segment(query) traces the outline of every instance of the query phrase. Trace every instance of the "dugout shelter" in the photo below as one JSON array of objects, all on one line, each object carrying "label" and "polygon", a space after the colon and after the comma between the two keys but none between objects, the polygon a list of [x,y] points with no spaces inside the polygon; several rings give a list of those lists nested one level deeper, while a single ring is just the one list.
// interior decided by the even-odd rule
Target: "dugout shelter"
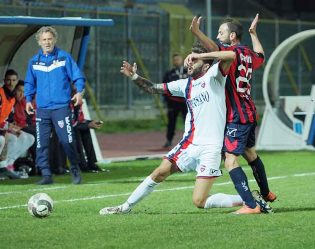
[{"label": "dugout shelter", "polygon": [[[90,30],[92,26],[108,27],[114,25],[114,21],[111,19],[92,19],[77,17],[47,18],[47,17],[15,16],[0,16],[0,45],[1,49],[0,58],[0,69],[1,75],[4,75],[5,71],[9,68],[16,70],[19,74],[20,79],[24,79],[27,67],[28,61],[32,56],[38,52],[39,48],[34,36],[38,29],[42,26],[54,26],[57,30],[59,36],[58,39],[57,46],[70,53],[82,71],[83,70],[88,48],[88,44],[90,36]],[[102,155],[94,130],[91,129],[91,133],[94,147],[98,161],[101,162],[105,161]],[[86,118],[89,120],[90,116],[85,103],[83,110]]]},{"label": "dugout shelter", "polygon": [[266,65],[263,76],[263,94],[266,106],[257,142],[257,149],[262,150],[300,150],[305,149],[314,150],[315,142],[315,79],[312,80],[308,94],[301,95],[299,94],[286,96],[282,95],[280,89],[282,84],[288,84],[288,82],[281,82],[280,77],[285,63],[285,59],[292,50],[300,45],[304,41],[315,37],[315,29],[300,32],[284,40],[275,50],[270,57]]}]

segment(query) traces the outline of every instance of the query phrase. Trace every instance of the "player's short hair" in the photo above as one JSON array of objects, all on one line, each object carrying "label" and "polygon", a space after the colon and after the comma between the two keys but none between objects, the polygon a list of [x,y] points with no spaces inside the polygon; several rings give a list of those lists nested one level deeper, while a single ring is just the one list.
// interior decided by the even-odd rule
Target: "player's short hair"
[{"label": "player's short hair", "polygon": [[13,69],[9,69],[7,70],[6,70],[5,74],[5,78],[10,75],[10,76],[13,75],[17,76],[18,78],[18,73]]},{"label": "player's short hair", "polygon": [[38,42],[40,38],[40,36],[44,33],[50,32],[54,37],[56,40],[57,42],[58,38],[58,34],[55,28],[51,26],[44,26],[40,28],[36,33],[35,37],[37,41]]},{"label": "player's short hair", "polygon": [[[201,41],[197,41],[193,44],[191,52],[192,51],[194,53],[199,53],[197,54],[212,52],[208,50],[199,42]],[[213,61],[214,60],[204,60],[203,59],[204,63],[208,63],[208,64],[212,65]]]},{"label": "player's short hair", "polygon": [[15,89],[17,89],[17,87],[22,86],[24,86],[24,81],[23,80],[19,80],[16,86],[15,85]]},{"label": "player's short hair", "polygon": [[229,17],[226,17],[226,18],[222,20],[221,25],[223,24],[227,24],[228,28],[230,32],[235,32],[236,36],[240,41],[242,40],[243,32],[243,27],[241,23],[237,20],[233,18]]}]

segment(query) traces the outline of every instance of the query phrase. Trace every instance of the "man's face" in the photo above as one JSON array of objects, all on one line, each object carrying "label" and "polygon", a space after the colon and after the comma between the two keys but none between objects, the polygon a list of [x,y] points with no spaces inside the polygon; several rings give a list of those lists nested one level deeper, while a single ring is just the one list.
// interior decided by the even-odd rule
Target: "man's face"
[{"label": "man's face", "polygon": [[17,101],[21,101],[23,99],[24,95],[24,87],[23,85],[19,85],[16,89],[15,93],[15,97]]},{"label": "man's face", "polygon": [[51,53],[54,49],[55,43],[56,45],[56,40],[52,33],[48,32],[45,32],[40,35],[38,43],[40,47],[41,47],[44,54],[46,54]]},{"label": "man's face", "polygon": [[195,78],[199,75],[201,74],[204,64],[204,62],[200,59],[193,59],[191,64],[189,65],[187,71],[188,75],[193,76],[191,77]]},{"label": "man's face", "polygon": [[173,57],[173,64],[175,68],[180,68],[183,64],[183,58],[179,55],[177,55]]},{"label": "man's face", "polygon": [[231,33],[229,29],[227,24],[225,23],[223,24],[219,27],[217,38],[220,42],[220,43],[225,44],[229,44],[230,46],[231,42],[230,35]]},{"label": "man's face", "polygon": [[13,92],[13,89],[14,91],[16,85],[18,82],[18,77],[15,75],[7,75],[4,80],[4,83],[8,89],[12,92]]}]

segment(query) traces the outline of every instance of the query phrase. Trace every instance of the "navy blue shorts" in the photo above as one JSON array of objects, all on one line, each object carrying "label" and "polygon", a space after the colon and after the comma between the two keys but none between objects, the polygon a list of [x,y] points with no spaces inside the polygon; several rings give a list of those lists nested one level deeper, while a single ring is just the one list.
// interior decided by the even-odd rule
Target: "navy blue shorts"
[{"label": "navy blue shorts", "polygon": [[242,155],[244,152],[246,147],[250,148],[255,146],[255,129],[257,125],[256,121],[253,123],[245,124],[241,124],[227,123],[225,129],[225,135],[224,139],[223,152],[227,152],[236,155]]}]

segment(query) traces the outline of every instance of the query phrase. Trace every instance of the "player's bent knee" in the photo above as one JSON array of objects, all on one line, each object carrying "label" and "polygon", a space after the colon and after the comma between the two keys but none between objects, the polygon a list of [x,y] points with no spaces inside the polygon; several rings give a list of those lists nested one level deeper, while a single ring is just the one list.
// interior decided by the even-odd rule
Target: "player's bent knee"
[{"label": "player's bent knee", "polygon": [[205,203],[206,199],[205,198],[197,197],[193,197],[193,204],[198,208],[204,208]]}]

